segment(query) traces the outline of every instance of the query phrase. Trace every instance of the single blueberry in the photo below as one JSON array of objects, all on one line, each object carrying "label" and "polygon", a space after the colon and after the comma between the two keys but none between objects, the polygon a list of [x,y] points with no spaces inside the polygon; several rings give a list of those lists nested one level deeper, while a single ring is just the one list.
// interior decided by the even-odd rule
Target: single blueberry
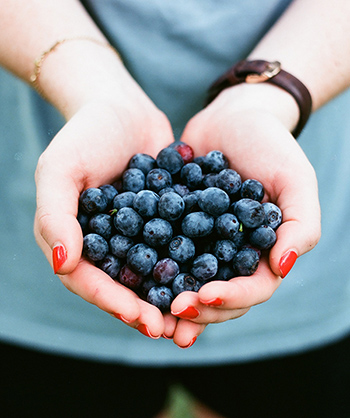
[{"label": "single blueberry", "polygon": [[118,276],[118,281],[125,286],[133,290],[135,290],[139,289],[142,284],[144,280],[144,277],[140,274],[131,270],[129,266],[126,263],[121,269]]},{"label": "single blueberry", "polygon": [[89,225],[90,215],[89,215],[82,210],[80,208],[77,215],[77,219],[79,223],[83,233],[83,235],[86,235],[89,231]]},{"label": "single blueberry", "polygon": [[89,214],[100,213],[104,211],[107,207],[107,200],[106,196],[102,190],[98,188],[89,188],[81,193],[79,200],[80,205],[84,212]]},{"label": "single blueberry", "polygon": [[172,302],[174,298],[174,296],[171,289],[165,286],[155,286],[149,290],[147,297],[147,302],[157,307],[162,312],[166,312],[170,310],[170,307]]},{"label": "single blueberry", "polygon": [[220,261],[224,262],[228,262],[232,260],[234,255],[237,253],[237,248],[235,244],[230,240],[217,240],[215,244],[213,251],[213,255]]},{"label": "single blueberry", "polygon": [[223,190],[219,188],[215,187],[211,187],[202,191],[199,197],[198,204],[201,209],[205,212],[213,216],[217,217],[221,215],[227,211],[230,205],[230,199],[227,193]]},{"label": "single blueberry", "polygon": [[110,184],[106,184],[101,186],[100,185],[99,189],[102,190],[105,195],[107,199],[107,207],[111,207],[115,196],[119,193],[118,192],[114,186]]},{"label": "single blueberry", "polygon": [[163,189],[162,189],[157,193],[160,198],[164,193],[173,192],[174,192],[174,188],[172,187],[167,187]]},{"label": "single blueberry", "polygon": [[92,261],[99,261],[103,259],[107,254],[109,250],[108,244],[106,240],[101,236],[95,233],[89,233],[84,237],[83,242],[83,253],[86,257]]},{"label": "single blueberry", "polygon": [[119,258],[126,258],[127,254],[127,253],[131,247],[135,245],[135,243],[133,239],[129,237],[124,236],[124,235],[117,234],[113,236],[112,236],[109,242],[110,252],[114,255]]},{"label": "single blueberry", "polygon": [[202,184],[204,187],[205,188],[213,187],[217,187],[216,185],[217,181],[218,173],[207,173],[209,174],[205,174],[202,179]]},{"label": "single blueberry", "polygon": [[184,197],[186,195],[190,192],[189,188],[185,185],[184,184],[174,183],[172,187],[174,192],[175,192],[181,196],[182,197]]},{"label": "single blueberry", "polygon": [[146,187],[151,190],[155,191],[157,193],[161,190],[167,187],[171,187],[172,185],[172,177],[170,173],[166,170],[161,168],[157,168],[153,169],[147,174],[146,179]]},{"label": "single blueberry", "polygon": [[165,285],[169,285],[179,273],[180,271],[178,263],[174,260],[168,257],[162,259],[157,262],[153,269],[153,277],[158,284]]},{"label": "single blueberry", "polygon": [[185,204],[183,198],[175,192],[168,192],[170,193],[165,193],[160,197],[158,205],[158,211],[160,216],[165,219],[169,221],[174,221],[180,218],[183,213],[185,208]]},{"label": "single blueberry", "polygon": [[183,166],[184,165],[184,161],[182,157],[179,152],[175,149],[170,147],[168,147],[163,149],[157,154],[156,161],[159,168],[161,168],[166,169],[169,173],[173,175],[179,172]]},{"label": "single blueberry", "polygon": [[221,215],[215,220],[215,229],[218,234],[221,238],[226,239],[233,240],[239,231],[240,226],[239,222],[237,218],[234,214],[229,213],[225,213]]},{"label": "single blueberry", "polygon": [[107,240],[109,240],[112,235],[113,229],[113,220],[111,216],[107,214],[103,213],[100,213],[93,215],[90,219],[89,223],[89,227],[90,231],[98,234],[102,236]]},{"label": "single blueberry", "polygon": [[186,215],[182,222],[181,227],[184,235],[188,237],[193,238],[203,237],[209,235],[213,231],[214,225],[214,217],[205,212],[199,211],[201,212],[193,212]]},{"label": "single blueberry", "polygon": [[249,276],[253,274],[257,270],[259,263],[259,255],[254,249],[248,248],[244,248],[235,255],[233,259],[233,267],[237,275],[242,276]]},{"label": "single blueberry", "polygon": [[194,152],[192,148],[187,144],[182,142],[183,141],[176,141],[169,146],[175,149],[179,152],[183,159],[185,164],[192,162],[194,157]]},{"label": "single blueberry", "polygon": [[114,221],[114,225],[117,230],[124,235],[129,237],[133,237],[139,234],[142,230],[144,223],[142,218],[133,208],[127,207],[123,207],[117,212],[113,219]]},{"label": "single blueberry", "polygon": [[173,230],[171,224],[167,220],[160,218],[153,218],[147,222],[144,226],[143,231],[143,237],[145,242],[149,245],[153,247],[159,247],[169,243],[173,235]]},{"label": "single blueberry", "polygon": [[150,190],[140,190],[136,195],[133,202],[133,208],[144,218],[151,218],[156,216],[158,212],[158,208],[159,196],[154,192]]},{"label": "single blueberry", "polygon": [[180,175],[181,177],[181,181],[191,190],[199,188],[201,185],[203,176],[201,167],[197,164],[192,162],[187,164],[182,167]]},{"label": "single blueberry", "polygon": [[276,240],[276,235],[275,231],[271,227],[266,225],[263,225],[253,230],[250,234],[250,238],[249,238],[251,245],[261,250],[264,250],[269,249],[275,244]]},{"label": "single blueberry", "polygon": [[98,263],[98,267],[111,277],[112,279],[116,280],[118,277],[121,267],[121,260],[115,256],[111,254],[107,254],[103,260],[102,260]]},{"label": "single blueberry", "polygon": [[115,196],[113,200],[113,208],[118,210],[124,207],[131,207],[133,206],[133,202],[136,195],[136,193],[129,191],[125,192],[123,192]]},{"label": "single blueberry", "polygon": [[194,257],[195,253],[195,246],[192,240],[185,236],[179,235],[174,237],[169,244],[168,250],[170,258],[180,263],[186,263]]},{"label": "single blueberry", "polygon": [[208,152],[205,157],[203,168],[206,173],[212,172],[219,173],[220,171],[229,167],[229,163],[227,158],[222,152],[217,150],[213,150],[213,151]]},{"label": "single blueberry", "polygon": [[236,202],[234,208],[234,212],[239,220],[245,227],[250,228],[256,228],[264,223],[265,217],[265,213],[263,207],[261,203],[252,199],[247,198],[243,198]]},{"label": "single blueberry", "polygon": [[126,191],[130,191],[136,193],[137,193],[145,188],[145,175],[140,169],[134,168],[130,168],[125,170],[122,177],[123,185],[123,190]]},{"label": "single blueberry", "polygon": [[218,271],[214,278],[210,280],[212,280],[227,281],[236,276],[235,271],[231,263],[221,263],[220,265],[219,263]]},{"label": "single blueberry", "polygon": [[181,293],[187,291],[188,291],[198,292],[202,284],[202,283],[189,274],[187,273],[180,273],[180,274],[176,276],[172,283],[172,290],[175,297]]},{"label": "single blueberry", "polygon": [[183,197],[184,202],[185,204],[185,208],[184,213],[187,214],[191,212],[197,211],[201,210],[200,209],[198,205],[199,196],[201,192],[201,190],[194,190],[196,191],[192,191],[184,196]]},{"label": "single blueberry", "polygon": [[262,184],[262,183],[257,180],[253,179],[246,179],[242,184],[241,190],[240,193],[242,198],[247,198],[255,200],[261,202],[264,196],[264,188]]},{"label": "single blueberry", "polygon": [[217,274],[218,268],[218,261],[216,257],[212,254],[208,253],[204,253],[194,259],[192,267],[191,272],[197,279],[203,281],[207,281],[212,278]]},{"label": "single blueberry", "polygon": [[128,168],[137,168],[141,170],[145,175],[151,170],[156,167],[156,161],[154,158],[147,154],[141,153],[137,153],[130,159],[129,163]]},{"label": "single blueberry", "polygon": [[282,212],[280,208],[276,205],[275,204],[270,202],[267,202],[262,204],[264,209],[265,215],[265,219],[264,224],[265,224],[269,226],[273,229],[275,230],[281,225],[282,221]]},{"label": "single blueberry", "polygon": [[128,251],[127,256],[127,263],[130,268],[135,272],[144,276],[145,276],[151,273],[153,268],[157,261],[158,255],[154,249],[143,243],[139,243],[134,246]]},{"label": "single blueberry", "polygon": [[216,181],[216,186],[225,191],[230,197],[236,195],[234,194],[238,193],[241,188],[242,183],[241,178],[241,177],[235,170],[227,168],[222,170],[218,174]]}]

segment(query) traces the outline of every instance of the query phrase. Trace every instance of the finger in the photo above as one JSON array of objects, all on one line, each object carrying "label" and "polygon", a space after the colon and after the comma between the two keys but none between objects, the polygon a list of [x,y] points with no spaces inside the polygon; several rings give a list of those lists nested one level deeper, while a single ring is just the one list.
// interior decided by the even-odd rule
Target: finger
[{"label": "finger", "polygon": [[86,301],[96,306],[102,310],[122,320],[127,323],[133,323],[139,318],[141,313],[137,295],[133,292],[111,278],[105,273],[82,258],[73,273],[69,275],[59,275],[59,277],[67,289],[83,298]]},{"label": "finger", "polygon": [[173,339],[174,343],[180,347],[180,348],[185,349],[190,348],[196,341],[199,335],[205,330],[206,326],[205,324],[198,324],[191,321],[181,319],[178,321],[176,329],[174,335]]},{"label": "finger", "polygon": [[165,328],[164,319],[162,314],[160,310],[156,307],[141,299],[137,299],[138,307],[139,305],[140,314],[136,322],[129,325],[135,328],[144,335],[148,337],[153,339],[157,339],[161,337],[164,333]]},{"label": "finger", "polygon": [[164,314],[164,331],[162,337],[166,339],[172,339],[177,325],[178,319],[169,313],[165,313],[167,314]]}]

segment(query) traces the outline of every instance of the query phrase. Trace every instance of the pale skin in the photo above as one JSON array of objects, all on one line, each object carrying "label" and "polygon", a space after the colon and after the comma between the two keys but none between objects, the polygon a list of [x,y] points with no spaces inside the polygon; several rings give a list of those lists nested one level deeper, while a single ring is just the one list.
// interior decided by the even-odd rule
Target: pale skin
[{"label": "pale skin", "polygon": [[[44,60],[39,81],[44,95],[65,117],[67,122],[40,158],[36,172],[37,204],[34,232],[39,245],[51,264],[53,247],[63,244],[68,257],[57,274],[67,288],[111,315],[121,316],[127,325],[136,328],[141,324],[146,326],[150,336],[156,338],[165,335],[180,347],[186,347],[203,332],[208,324],[225,321],[244,315],[253,306],[268,300],[282,283],[280,260],[290,249],[300,256],[312,249],[320,239],[320,213],[315,172],[291,133],[299,117],[298,107],[291,96],[277,87],[268,84],[250,85],[244,84],[225,90],[206,108],[189,121],[181,139],[193,147],[196,155],[202,155],[213,149],[219,149],[227,155],[231,165],[245,178],[257,178],[264,184],[267,198],[277,203],[283,211],[284,223],[279,229],[277,242],[267,259],[263,259],[254,276],[236,278],[228,282],[213,282],[202,287],[198,293],[182,293],[172,304],[172,314],[162,315],[158,309],[141,300],[133,293],[81,258],[82,237],[76,217],[78,197],[82,190],[113,181],[123,172],[130,157],[138,151],[153,155],[173,141],[172,129],[166,117],[151,101],[128,73],[118,56],[109,49],[88,41],[70,41],[60,46]],[[249,58],[281,61],[284,69],[300,79],[310,90],[315,111],[350,85],[350,3],[346,0],[333,1],[296,0],[279,21],[253,50]],[[59,39],[86,36],[102,41],[107,41],[77,0],[1,0],[0,26],[2,35],[0,43],[0,64],[28,82],[33,71],[35,59]],[[200,314],[191,320],[179,318],[187,307],[194,307]],[[208,303],[218,298],[224,303],[214,307]]]}]

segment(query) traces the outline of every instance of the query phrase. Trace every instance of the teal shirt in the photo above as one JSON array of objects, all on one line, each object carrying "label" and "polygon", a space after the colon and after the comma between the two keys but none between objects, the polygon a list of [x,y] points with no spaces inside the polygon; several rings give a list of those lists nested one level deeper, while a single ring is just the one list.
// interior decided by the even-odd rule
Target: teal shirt
[{"label": "teal shirt", "polygon": [[[223,323],[210,325],[189,350],[181,350],[171,341],[149,339],[69,292],[54,274],[34,240],[32,229],[35,207],[34,171],[38,157],[64,122],[57,112],[20,81],[1,70],[0,75],[0,141],[1,145],[0,220],[0,338],[5,341],[46,351],[81,357],[135,364],[161,365],[176,364],[212,364],[243,361],[293,353],[333,341],[349,333],[350,325],[350,282],[347,269],[350,229],[348,220],[350,200],[350,116],[350,90],[344,93],[315,113],[298,140],[317,172],[322,212],[322,238],[316,248],[299,259],[286,279],[268,302],[254,307],[241,318]],[[145,2],[134,0],[93,0],[85,2],[97,22],[121,54],[127,68],[160,109],[167,113],[178,139],[188,119],[201,109],[208,85],[234,63],[245,57],[291,1],[287,0],[248,1],[230,0],[177,0],[152,0]]]}]

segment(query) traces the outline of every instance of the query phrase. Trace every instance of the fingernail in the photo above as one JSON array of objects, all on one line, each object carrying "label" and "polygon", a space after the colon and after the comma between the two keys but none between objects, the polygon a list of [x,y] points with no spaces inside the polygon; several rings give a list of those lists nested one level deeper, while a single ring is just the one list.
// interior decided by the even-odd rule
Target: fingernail
[{"label": "fingernail", "polygon": [[294,250],[289,250],[282,256],[279,264],[279,268],[281,273],[282,278],[286,277],[286,276],[289,272],[293,266],[297,258],[297,254]]},{"label": "fingernail", "polygon": [[214,306],[219,306],[223,305],[223,301],[219,298],[214,298],[214,299],[207,301],[203,301],[201,300],[202,303],[206,305],[216,307]]},{"label": "fingernail", "polygon": [[195,342],[197,338],[196,335],[190,342],[188,345],[184,346],[178,346],[182,349],[185,349],[191,347]]},{"label": "fingernail", "polygon": [[136,329],[144,335],[150,338],[154,339],[158,339],[161,337],[159,336],[155,336],[151,334],[148,328],[145,324],[139,324]]},{"label": "fingernail", "polygon": [[182,311],[175,313],[172,312],[173,315],[182,319],[194,319],[198,317],[200,313],[197,309],[191,306],[189,306],[182,310]]},{"label": "fingernail", "polygon": [[58,245],[53,248],[52,254],[53,266],[54,273],[56,274],[57,272],[62,266],[65,262],[67,258],[67,253],[65,247],[62,245]]},{"label": "fingernail", "polygon": [[162,334],[161,337],[168,340],[171,340],[172,338],[167,336],[164,334]]},{"label": "fingernail", "polygon": [[115,318],[119,319],[120,320],[125,323],[130,324],[128,323],[132,322],[124,318],[121,314],[116,313],[114,314],[113,314]]}]

